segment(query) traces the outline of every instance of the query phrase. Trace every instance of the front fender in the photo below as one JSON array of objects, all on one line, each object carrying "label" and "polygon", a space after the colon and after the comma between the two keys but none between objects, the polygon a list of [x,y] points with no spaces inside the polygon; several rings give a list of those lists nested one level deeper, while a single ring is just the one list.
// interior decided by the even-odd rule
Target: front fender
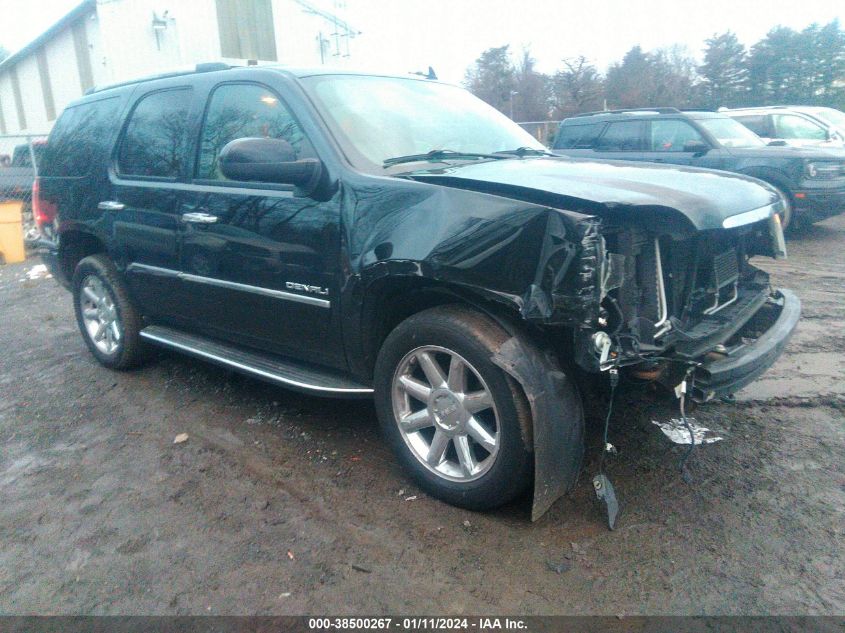
[{"label": "front fender", "polygon": [[576,386],[570,377],[563,372],[555,358],[547,351],[540,350],[521,333],[515,332],[493,355],[491,360],[519,383],[529,402],[533,423],[532,432],[535,467],[533,500],[531,517],[533,522],[541,517],[558,498],[574,486],[582,465],[584,450],[584,418],[582,402]]}]

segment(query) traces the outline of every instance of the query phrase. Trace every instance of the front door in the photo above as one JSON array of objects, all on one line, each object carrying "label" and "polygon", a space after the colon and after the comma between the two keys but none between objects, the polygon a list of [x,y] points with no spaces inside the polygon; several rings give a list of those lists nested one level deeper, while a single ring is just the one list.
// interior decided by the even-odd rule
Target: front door
[{"label": "front door", "polygon": [[[695,127],[687,121],[680,119],[669,119],[651,119],[647,131],[646,150],[643,154],[645,161],[710,168],[718,169],[722,165],[722,150],[713,147]],[[700,146],[695,150],[689,149],[689,143],[695,143]],[[702,151],[701,147],[706,147],[708,151]]]},{"label": "front door", "polygon": [[218,168],[219,151],[231,140],[250,137],[274,137],[289,141],[300,158],[317,158],[313,148],[279,94],[264,85],[252,83],[223,83],[211,92],[202,124],[193,181],[180,203],[183,235],[181,258],[182,280],[200,300],[194,319],[196,326],[217,337],[267,351],[339,367],[345,366],[339,320],[340,213],[336,200],[323,201],[297,196],[291,186],[227,181]]}]

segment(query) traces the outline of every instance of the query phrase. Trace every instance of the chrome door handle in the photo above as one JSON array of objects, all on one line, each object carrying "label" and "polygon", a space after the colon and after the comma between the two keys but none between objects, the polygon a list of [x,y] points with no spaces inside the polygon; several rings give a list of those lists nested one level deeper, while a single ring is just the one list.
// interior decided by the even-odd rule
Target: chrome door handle
[{"label": "chrome door handle", "polygon": [[184,213],[181,217],[183,222],[189,223],[210,224],[216,223],[218,219],[218,216],[200,212],[192,212],[188,213]]},{"label": "chrome door handle", "polygon": [[98,209],[108,211],[119,211],[124,209],[125,205],[117,201],[102,201],[98,203]]}]

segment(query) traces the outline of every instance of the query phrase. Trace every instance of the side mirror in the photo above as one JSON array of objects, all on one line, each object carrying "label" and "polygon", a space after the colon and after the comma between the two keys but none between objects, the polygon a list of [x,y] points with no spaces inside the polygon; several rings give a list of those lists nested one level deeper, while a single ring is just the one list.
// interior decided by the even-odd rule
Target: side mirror
[{"label": "side mirror", "polygon": [[685,143],[683,147],[683,152],[689,152],[702,155],[708,153],[710,146],[704,142],[699,140],[690,140]]},{"label": "side mirror", "polygon": [[218,162],[222,173],[227,179],[239,181],[272,183],[293,185],[302,189],[307,195],[315,188],[322,172],[322,163],[315,159],[296,160],[294,149],[290,143],[282,139],[266,138],[241,138],[229,142],[220,152]]}]

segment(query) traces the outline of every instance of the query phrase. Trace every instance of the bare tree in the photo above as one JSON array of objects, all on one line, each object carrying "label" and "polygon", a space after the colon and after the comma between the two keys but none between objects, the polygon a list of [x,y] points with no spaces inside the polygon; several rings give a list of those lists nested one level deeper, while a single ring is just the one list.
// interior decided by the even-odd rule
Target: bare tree
[{"label": "bare tree", "polygon": [[576,58],[568,58],[561,60],[565,68],[555,73],[552,79],[552,101],[556,118],[561,118],[571,114],[599,109],[603,106],[604,90],[604,81],[596,68],[583,55]]},{"label": "bare tree", "polygon": [[549,115],[549,77],[535,70],[536,60],[531,56],[530,52],[527,48],[523,50],[522,56],[516,67],[514,75],[514,94],[510,94],[513,101],[513,118],[517,121],[537,121],[546,120]]}]

